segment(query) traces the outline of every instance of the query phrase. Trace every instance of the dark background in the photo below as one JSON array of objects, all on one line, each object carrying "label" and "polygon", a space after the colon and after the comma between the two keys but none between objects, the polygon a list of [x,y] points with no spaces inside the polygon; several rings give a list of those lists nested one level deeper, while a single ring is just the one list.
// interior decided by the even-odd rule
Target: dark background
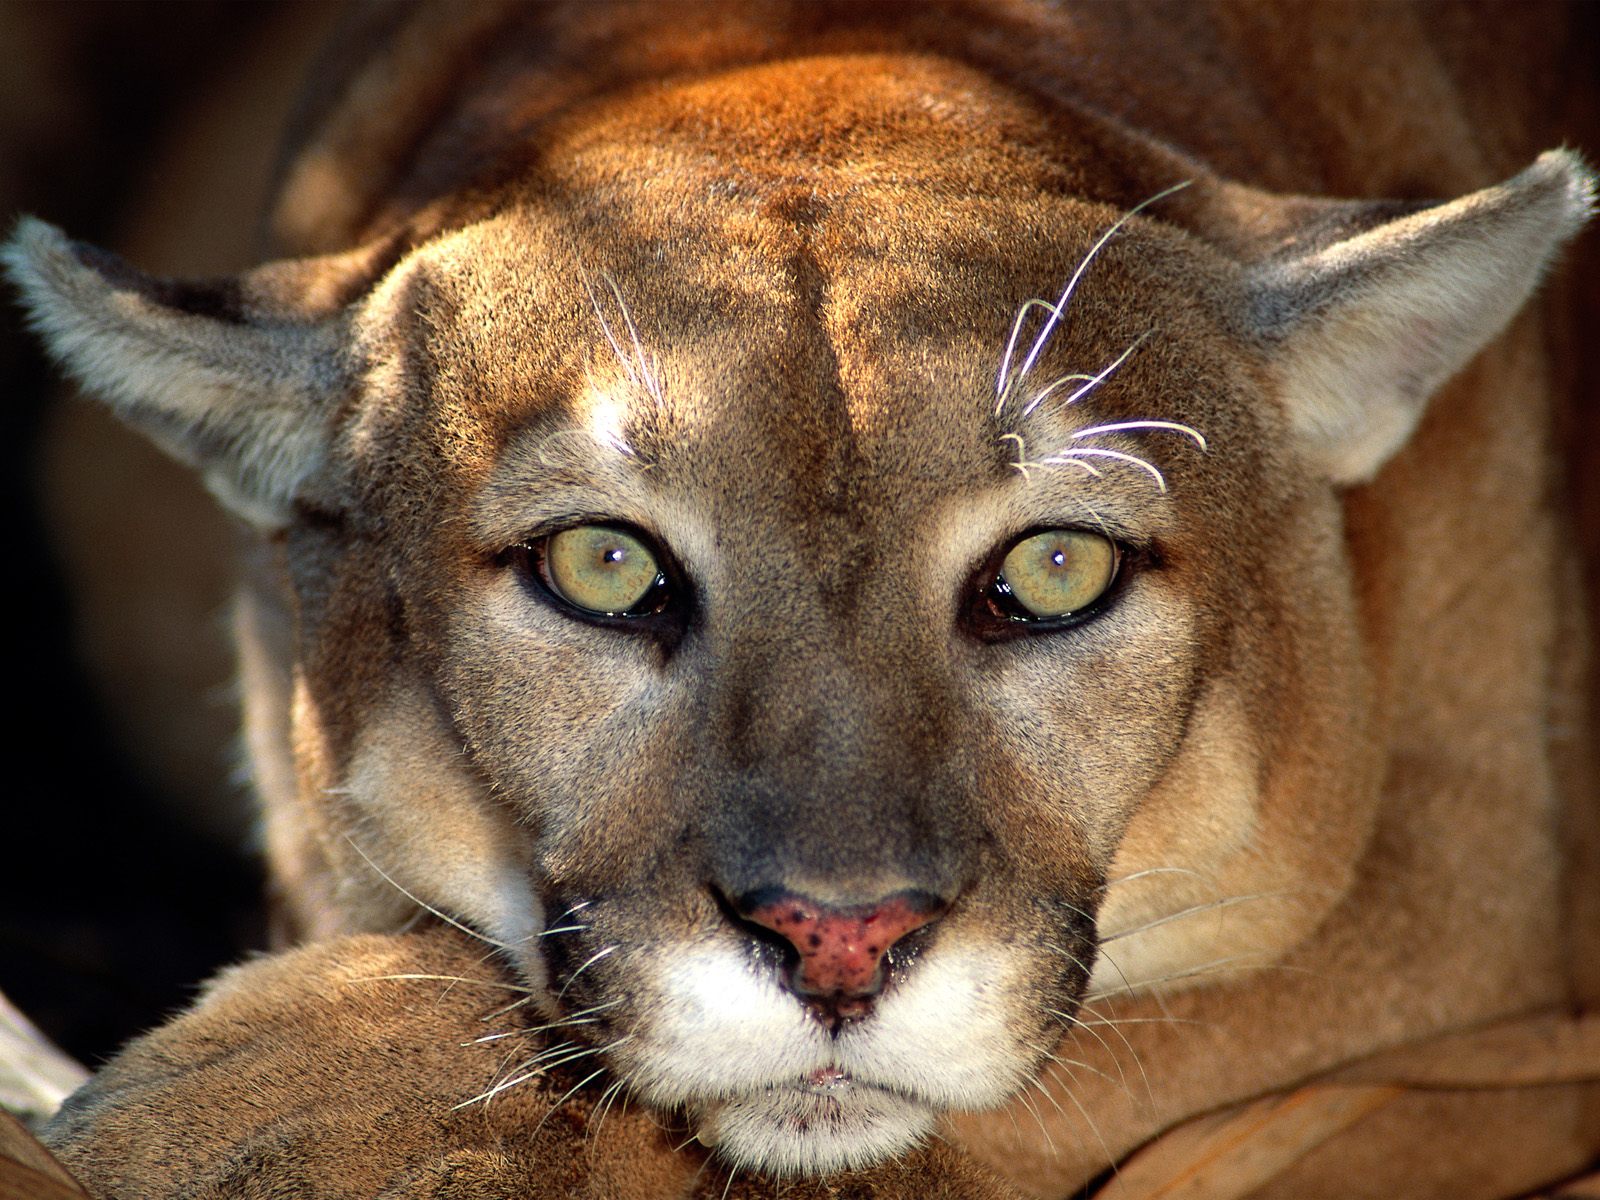
[{"label": "dark background", "polygon": [[[114,733],[103,691],[80,665],[66,570],[53,553],[39,486],[39,453],[60,388],[5,288],[0,310],[0,361],[4,507],[11,523],[6,581],[11,629],[3,821],[0,825],[0,989],[73,1055],[92,1064],[190,998],[197,980],[261,943],[260,874],[237,812],[198,822],[173,810],[162,787],[138,768],[125,734]],[[90,242],[118,245],[133,196],[150,194],[155,152],[179,115],[226,78],[284,6],[260,0],[0,0],[0,226],[7,230],[20,212],[36,213]],[[219,760],[211,804],[238,809],[242,787]]]}]

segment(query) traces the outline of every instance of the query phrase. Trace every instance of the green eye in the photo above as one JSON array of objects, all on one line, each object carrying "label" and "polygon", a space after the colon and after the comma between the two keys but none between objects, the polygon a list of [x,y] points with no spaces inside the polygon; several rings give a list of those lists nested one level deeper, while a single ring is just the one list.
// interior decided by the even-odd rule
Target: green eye
[{"label": "green eye", "polygon": [[566,602],[589,613],[604,616],[637,616],[660,610],[667,598],[664,572],[655,554],[641,539],[620,529],[602,525],[580,525],[555,533],[542,541],[541,574],[548,588]]},{"label": "green eye", "polygon": [[1107,592],[1116,577],[1120,557],[1115,543],[1102,535],[1076,529],[1051,529],[1022,538],[1005,555],[993,588],[1016,620],[1052,620],[1070,616],[1091,606]]}]

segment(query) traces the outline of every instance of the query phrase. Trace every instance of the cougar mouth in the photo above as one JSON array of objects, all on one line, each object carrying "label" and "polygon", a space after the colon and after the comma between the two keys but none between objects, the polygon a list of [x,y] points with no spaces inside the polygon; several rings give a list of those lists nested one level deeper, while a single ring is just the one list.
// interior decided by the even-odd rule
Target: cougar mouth
[{"label": "cougar mouth", "polygon": [[812,1072],[802,1080],[802,1085],[805,1090],[821,1095],[836,1093],[854,1085],[854,1078],[848,1071],[835,1067],[825,1067]]},{"label": "cougar mouth", "polygon": [[839,1068],[823,1068],[796,1079],[705,1103],[694,1114],[698,1139],[735,1164],[778,1174],[826,1172],[868,1165],[900,1152],[929,1132],[935,1119],[934,1107],[892,1088],[860,1080]]},{"label": "cougar mouth", "polygon": [[[950,925],[923,924],[898,939],[869,980],[864,963],[814,962],[815,975],[800,975],[805,952],[791,930],[755,930],[720,910],[688,931],[655,932],[648,921],[603,898],[559,899],[549,909],[563,915],[544,940],[552,988],[565,1012],[577,1015],[572,1037],[592,1045],[608,1068],[640,1102],[687,1117],[698,1138],[730,1163],[779,1175],[859,1168],[903,1152],[927,1136],[942,1113],[992,1108],[1024,1086],[1041,1064],[1037,1047],[1055,1028],[1042,1013],[1073,1007],[1083,980],[1061,976],[1047,992],[1036,984],[1042,969],[1037,946],[1020,932],[997,939],[956,911]],[[893,925],[897,910],[881,904],[864,915],[844,909],[838,927]],[[863,994],[813,994],[805,984],[871,983]],[[1043,966],[1063,970],[1053,955]],[[838,931],[820,928],[824,942]]]}]

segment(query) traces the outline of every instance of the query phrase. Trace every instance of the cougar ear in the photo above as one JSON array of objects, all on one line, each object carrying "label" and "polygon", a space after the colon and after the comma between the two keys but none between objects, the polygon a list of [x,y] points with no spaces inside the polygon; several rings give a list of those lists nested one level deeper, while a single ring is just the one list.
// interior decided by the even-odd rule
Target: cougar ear
[{"label": "cougar ear", "polygon": [[345,347],[345,306],[370,284],[383,259],[379,246],[341,255],[271,264],[236,277],[196,283],[161,280],[142,274],[111,254],[74,241],[43,221],[24,217],[0,256],[51,353],[86,390],[105,399],[120,416],[179,459],[199,468],[208,486],[228,508],[257,526],[271,529],[287,524],[295,500],[322,464],[327,450],[329,414],[351,382]]},{"label": "cougar ear", "polygon": [[1294,429],[1309,457],[1338,485],[1368,481],[1411,435],[1431,395],[1504,327],[1528,298],[1560,248],[1590,216],[1595,202],[1595,178],[1574,153],[1558,149],[1541,155],[1532,166],[1506,182],[1450,202],[1407,212],[1393,203],[1328,206],[1297,246],[1310,241],[1315,248],[1278,255],[1249,269],[1249,318],[1254,331],[1269,349]]}]

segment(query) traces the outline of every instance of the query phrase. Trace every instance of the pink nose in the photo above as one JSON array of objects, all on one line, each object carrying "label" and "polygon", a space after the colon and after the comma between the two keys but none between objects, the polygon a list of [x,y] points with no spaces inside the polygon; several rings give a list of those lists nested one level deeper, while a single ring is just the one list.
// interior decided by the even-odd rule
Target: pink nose
[{"label": "pink nose", "polygon": [[937,898],[922,892],[901,892],[870,904],[840,908],[822,904],[794,893],[765,891],[757,896],[752,907],[741,906],[742,916],[784,937],[800,955],[789,984],[798,994],[808,997],[865,998],[875,996],[883,987],[883,959],[888,950],[905,935],[936,920],[947,906]]}]

